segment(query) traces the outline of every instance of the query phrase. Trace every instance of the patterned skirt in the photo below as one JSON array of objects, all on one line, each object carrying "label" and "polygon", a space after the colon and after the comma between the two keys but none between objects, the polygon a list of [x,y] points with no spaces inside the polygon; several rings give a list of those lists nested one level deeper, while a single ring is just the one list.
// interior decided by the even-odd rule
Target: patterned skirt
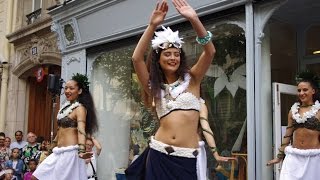
[{"label": "patterned skirt", "polygon": [[193,180],[197,180],[196,160],[199,150],[197,149],[176,147],[174,146],[168,145],[156,140],[152,136],[149,146],[125,171],[127,180],[186,180],[184,179]]}]

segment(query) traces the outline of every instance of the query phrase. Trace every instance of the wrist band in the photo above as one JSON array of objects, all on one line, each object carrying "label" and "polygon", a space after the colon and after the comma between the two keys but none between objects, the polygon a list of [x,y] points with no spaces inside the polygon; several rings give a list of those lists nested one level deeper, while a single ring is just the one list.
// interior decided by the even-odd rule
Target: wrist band
[{"label": "wrist band", "polygon": [[277,154],[277,158],[282,159],[284,159],[285,155],[284,151],[282,151],[279,147],[278,151],[279,149],[279,153]]},{"label": "wrist band", "polygon": [[214,153],[218,151],[218,148],[216,147],[210,147],[209,145],[210,150],[211,148],[212,153]]},{"label": "wrist band", "polygon": [[211,32],[209,31],[207,31],[207,35],[204,37],[196,37],[196,39],[197,43],[201,45],[205,45],[209,43],[211,40],[213,36]]},{"label": "wrist band", "polygon": [[83,149],[78,149],[78,154],[83,153],[87,152]]}]

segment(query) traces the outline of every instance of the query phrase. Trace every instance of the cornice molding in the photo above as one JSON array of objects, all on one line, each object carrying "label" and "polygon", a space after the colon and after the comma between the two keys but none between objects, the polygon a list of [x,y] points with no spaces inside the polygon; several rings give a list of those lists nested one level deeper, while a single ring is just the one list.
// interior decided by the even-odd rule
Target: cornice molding
[{"label": "cornice molding", "polygon": [[20,40],[29,36],[39,31],[48,28],[50,31],[50,29],[52,22],[52,21],[51,17],[45,17],[47,18],[40,19],[37,21],[29,25],[23,27],[12,33],[7,35],[6,37],[10,43],[15,43]]}]

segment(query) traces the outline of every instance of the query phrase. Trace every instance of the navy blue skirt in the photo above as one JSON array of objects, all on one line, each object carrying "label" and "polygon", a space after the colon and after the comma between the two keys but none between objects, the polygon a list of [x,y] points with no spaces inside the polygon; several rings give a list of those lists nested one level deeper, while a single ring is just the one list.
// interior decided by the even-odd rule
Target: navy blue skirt
[{"label": "navy blue skirt", "polygon": [[155,150],[148,147],[125,171],[126,176],[127,180],[197,180],[196,165],[196,158],[188,158],[184,157],[172,156],[165,154]]}]

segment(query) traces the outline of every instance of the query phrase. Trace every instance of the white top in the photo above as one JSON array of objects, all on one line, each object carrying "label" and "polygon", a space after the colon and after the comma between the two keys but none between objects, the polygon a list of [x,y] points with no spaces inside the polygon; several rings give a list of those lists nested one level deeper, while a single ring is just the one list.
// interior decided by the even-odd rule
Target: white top
[{"label": "white top", "polygon": [[180,79],[175,82],[171,84],[166,84],[165,83],[164,88],[166,88],[161,90],[161,102],[158,101],[156,104],[156,108],[157,114],[159,119],[167,115],[171,112],[177,110],[194,110],[199,111],[200,109],[200,99],[195,96],[195,95],[191,93],[186,91],[189,85],[191,77],[187,72],[184,77],[184,81],[180,80]]},{"label": "white top", "polygon": [[16,148],[21,149],[27,145],[27,142],[25,141],[20,141],[22,142],[17,143],[19,142],[12,142],[10,145],[10,150],[13,150],[11,149]]}]

